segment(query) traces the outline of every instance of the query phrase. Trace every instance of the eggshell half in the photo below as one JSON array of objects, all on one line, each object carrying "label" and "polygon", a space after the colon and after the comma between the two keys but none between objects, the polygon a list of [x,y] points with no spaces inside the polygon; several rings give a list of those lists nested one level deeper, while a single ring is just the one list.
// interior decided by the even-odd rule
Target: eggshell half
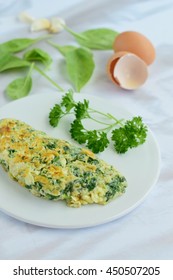
[{"label": "eggshell half", "polygon": [[107,68],[107,72],[110,79],[117,85],[125,89],[130,90],[136,89],[143,85],[147,79],[148,75],[148,71],[146,63],[141,59],[137,56],[131,53],[125,52],[119,52],[115,54],[114,54],[108,62]]},{"label": "eggshell half", "polygon": [[138,32],[132,31],[127,31],[119,34],[115,39],[113,46],[114,51],[116,52],[125,51],[136,54],[138,56],[143,60],[144,60],[147,65],[150,65],[155,59],[155,49],[151,42],[145,36]]}]

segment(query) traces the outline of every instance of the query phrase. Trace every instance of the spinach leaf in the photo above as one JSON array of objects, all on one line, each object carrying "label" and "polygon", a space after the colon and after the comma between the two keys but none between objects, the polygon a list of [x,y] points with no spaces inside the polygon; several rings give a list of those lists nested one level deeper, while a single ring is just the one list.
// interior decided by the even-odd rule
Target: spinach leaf
[{"label": "spinach leaf", "polygon": [[35,39],[27,38],[18,38],[7,41],[1,44],[0,45],[0,52],[5,52],[16,53],[26,49],[27,48],[36,43],[46,38],[48,36],[42,36],[44,37],[39,37]]},{"label": "spinach leaf", "polygon": [[67,69],[68,74],[71,81],[74,84],[76,91],[80,91],[82,87],[86,84],[91,77],[93,73],[95,66],[94,59],[93,61],[93,56],[90,50],[86,48],[83,48],[70,45],[66,45],[62,46],[50,41],[47,42],[54,47],[65,57]]},{"label": "spinach leaf", "polygon": [[30,63],[9,53],[3,52],[5,53],[2,53],[0,60],[0,72],[2,72],[8,70],[17,68],[26,67],[30,66]]},{"label": "spinach leaf", "polygon": [[73,50],[66,53],[65,60],[66,58],[67,71],[70,79],[74,85],[77,91],[79,92],[81,89],[88,81],[91,77],[94,70],[95,64],[94,62],[92,53],[88,50],[83,48],[77,48]]},{"label": "spinach leaf", "polygon": [[28,73],[26,77],[22,78],[18,78],[13,81],[7,86],[6,91],[7,96],[11,98],[12,99],[18,99],[28,95],[32,87],[32,81],[31,74],[34,64],[31,64],[31,66]]},{"label": "spinach leaf", "polygon": [[109,50],[113,48],[113,43],[115,39],[115,38],[118,34],[119,33],[111,29],[105,28],[101,28],[88,30],[81,33],[77,33],[73,31],[67,27],[65,27],[66,30],[74,36],[78,43],[82,46],[84,46],[91,49],[104,50]]},{"label": "spinach leaf", "polygon": [[29,77],[25,76],[27,77],[21,78],[16,79],[9,84],[6,89],[6,95],[12,99],[18,99],[28,95],[32,87],[32,79],[29,75]]},{"label": "spinach leaf", "polygon": [[31,62],[35,62],[37,61],[42,63],[46,66],[48,67],[52,62],[52,59],[50,55],[46,52],[41,49],[37,48],[30,50],[25,53],[24,55],[24,59]]}]

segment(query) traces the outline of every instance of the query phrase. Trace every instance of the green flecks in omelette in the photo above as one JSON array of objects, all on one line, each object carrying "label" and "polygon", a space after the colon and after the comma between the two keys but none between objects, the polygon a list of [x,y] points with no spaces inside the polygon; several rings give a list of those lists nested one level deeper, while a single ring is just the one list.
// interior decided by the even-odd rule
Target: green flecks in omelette
[{"label": "green flecks in omelette", "polygon": [[0,122],[0,163],[13,179],[17,181],[21,185],[30,191],[33,195],[47,199],[56,201],[61,200],[65,200],[68,206],[75,207],[79,207],[82,205],[95,203],[104,205],[114,198],[124,193],[127,186],[127,182],[124,176],[112,166],[97,157],[91,151],[75,146],[64,140],[52,138],[47,135],[43,132],[34,129],[25,123],[18,120],[10,119],[2,119]]}]

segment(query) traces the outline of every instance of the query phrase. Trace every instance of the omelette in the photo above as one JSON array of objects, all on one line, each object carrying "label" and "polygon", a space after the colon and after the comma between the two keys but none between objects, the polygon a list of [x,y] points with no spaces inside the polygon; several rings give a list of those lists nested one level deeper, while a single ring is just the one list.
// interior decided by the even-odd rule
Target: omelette
[{"label": "omelette", "polygon": [[64,140],[52,138],[45,133],[35,129],[29,125],[21,121],[13,119],[2,119],[0,122],[0,165],[7,171],[11,178],[18,182],[22,186],[29,190],[33,195],[47,199],[56,201],[61,200],[65,200],[66,204],[71,207],[79,207],[88,204],[100,204],[104,205],[116,197],[124,193],[127,186],[127,182],[125,178],[116,168],[100,159],[93,153],[90,150],[76,146]]}]

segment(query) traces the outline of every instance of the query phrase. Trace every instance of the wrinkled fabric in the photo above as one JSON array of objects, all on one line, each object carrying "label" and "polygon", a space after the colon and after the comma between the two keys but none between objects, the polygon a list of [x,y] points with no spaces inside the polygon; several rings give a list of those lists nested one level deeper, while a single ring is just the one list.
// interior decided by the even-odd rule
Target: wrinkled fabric
[{"label": "wrinkled fabric", "polygon": [[[10,217],[0,211],[0,259],[58,259],[99,259],[173,259],[173,152],[172,148],[173,138],[173,37],[172,33],[173,15],[173,0],[158,1],[154,0],[150,1],[124,0],[119,1],[109,0],[81,1],[83,0],[64,1],[42,0],[41,6],[39,1],[19,1],[0,13],[0,42],[5,41],[13,36],[15,31],[18,37],[30,35],[28,27],[15,19],[21,11],[26,10],[35,17],[49,17],[57,15],[64,18],[69,26],[77,32],[92,28],[103,27],[112,28],[118,31],[133,30],[141,32],[151,40],[156,48],[156,61],[149,68],[149,77],[145,85],[135,91],[127,91],[117,88],[107,78],[105,70],[107,62],[113,51],[94,51],[96,68],[93,76],[87,85],[81,90],[81,94],[85,93],[107,99],[113,103],[120,102],[134,114],[141,115],[156,136],[161,152],[161,169],[159,178],[154,188],[141,205],[127,215],[113,222],[91,228],[67,230],[42,228],[21,222]],[[13,102],[5,96],[4,89],[7,83],[14,78],[13,74],[7,77],[3,72],[0,77],[1,85],[0,106]],[[46,81],[39,77],[33,87],[32,94],[38,93],[43,94],[49,90],[50,86]],[[63,31],[59,36],[59,43],[69,44],[74,42],[73,38]],[[57,72],[58,82],[65,88],[69,88],[69,83],[58,68]],[[62,67],[62,57],[56,52],[58,62]]]}]

